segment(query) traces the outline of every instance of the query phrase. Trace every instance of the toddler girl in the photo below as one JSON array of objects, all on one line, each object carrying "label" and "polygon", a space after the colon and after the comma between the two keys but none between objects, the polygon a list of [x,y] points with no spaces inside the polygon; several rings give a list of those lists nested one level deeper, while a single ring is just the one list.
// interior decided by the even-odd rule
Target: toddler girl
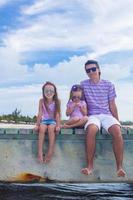
[{"label": "toddler girl", "polygon": [[68,102],[67,105],[66,115],[71,117],[69,119],[66,123],[65,123],[63,127],[66,128],[70,128],[79,126],[83,126],[87,121],[88,120],[87,113],[87,107],[86,103],[83,99],[83,91],[80,85],[73,85],[70,92],[70,97]]}]

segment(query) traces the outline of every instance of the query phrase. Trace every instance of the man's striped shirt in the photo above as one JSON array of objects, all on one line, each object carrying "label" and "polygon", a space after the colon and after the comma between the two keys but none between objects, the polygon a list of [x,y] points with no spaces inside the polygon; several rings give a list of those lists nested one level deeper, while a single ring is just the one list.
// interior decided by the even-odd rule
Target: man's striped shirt
[{"label": "man's striped shirt", "polygon": [[103,114],[107,114],[112,115],[109,108],[109,101],[113,100],[116,96],[115,88],[113,84],[110,82],[106,80],[101,80],[97,83],[94,83],[89,79],[86,80],[81,82],[81,86],[83,87],[85,98],[87,104],[88,110],[88,115]]}]

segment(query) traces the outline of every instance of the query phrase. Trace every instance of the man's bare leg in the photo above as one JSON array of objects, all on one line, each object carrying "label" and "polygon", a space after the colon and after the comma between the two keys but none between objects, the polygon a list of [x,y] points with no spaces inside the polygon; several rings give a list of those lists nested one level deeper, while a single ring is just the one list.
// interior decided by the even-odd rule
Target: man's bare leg
[{"label": "man's bare leg", "polygon": [[86,175],[90,175],[92,173],[93,169],[93,165],[95,152],[96,136],[98,129],[98,127],[96,125],[92,124],[90,124],[87,128],[86,144],[86,151],[87,163],[87,167],[82,169],[81,170],[82,173]]},{"label": "man's bare leg", "polygon": [[121,132],[120,126],[116,125],[114,125],[110,127],[108,131],[109,131],[113,138],[113,149],[116,160],[117,170],[117,176],[122,177],[123,177],[127,174],[126,173],[124,170],[122,165],[123,161],[123,140]]}]

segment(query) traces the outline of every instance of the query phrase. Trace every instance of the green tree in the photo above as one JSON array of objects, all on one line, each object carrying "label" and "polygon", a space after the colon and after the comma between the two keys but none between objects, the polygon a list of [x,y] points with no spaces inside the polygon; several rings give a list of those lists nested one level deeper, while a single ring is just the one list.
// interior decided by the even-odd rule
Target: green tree
[{"label": "green tree", "polygon": [[20,116],[21,110],[18,110],[17,108],[11,113],[13,114],[11,114],[13,119],[16,123],[20,120]]}]

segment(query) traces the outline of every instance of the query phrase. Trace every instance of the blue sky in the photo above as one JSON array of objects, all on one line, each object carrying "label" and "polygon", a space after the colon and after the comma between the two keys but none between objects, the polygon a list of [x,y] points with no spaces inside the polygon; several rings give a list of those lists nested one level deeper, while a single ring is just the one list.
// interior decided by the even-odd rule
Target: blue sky
[{"label": "blue sky", "polygon": [[131,93],[133,86],[133,25],[133,5],[132,0],[81,0],[71,0],[68,5],[68,0],[11,0],[0,0],[0,68],[1,72],[0,75],[0,114],[6,114],[10,113],[17,107],[24,114],[33,116],[37,113],[38,105],[38,101],[41,96],[41,88],[43,83],[48,80],[53,82],[57,85],[58,91],[62,104],[62,117],[65,118],[65,107],[68,99],[70,87],[74,84],[79,82],[87,77],[84,71],[84,63],[89,59],[94,59],[98,60],[101,67],[102,74],[102,78],[112,81],[116,85],[117,96],[116,100],[121,120],[133,120],[132,114],[133,104],[133,96]]}]

